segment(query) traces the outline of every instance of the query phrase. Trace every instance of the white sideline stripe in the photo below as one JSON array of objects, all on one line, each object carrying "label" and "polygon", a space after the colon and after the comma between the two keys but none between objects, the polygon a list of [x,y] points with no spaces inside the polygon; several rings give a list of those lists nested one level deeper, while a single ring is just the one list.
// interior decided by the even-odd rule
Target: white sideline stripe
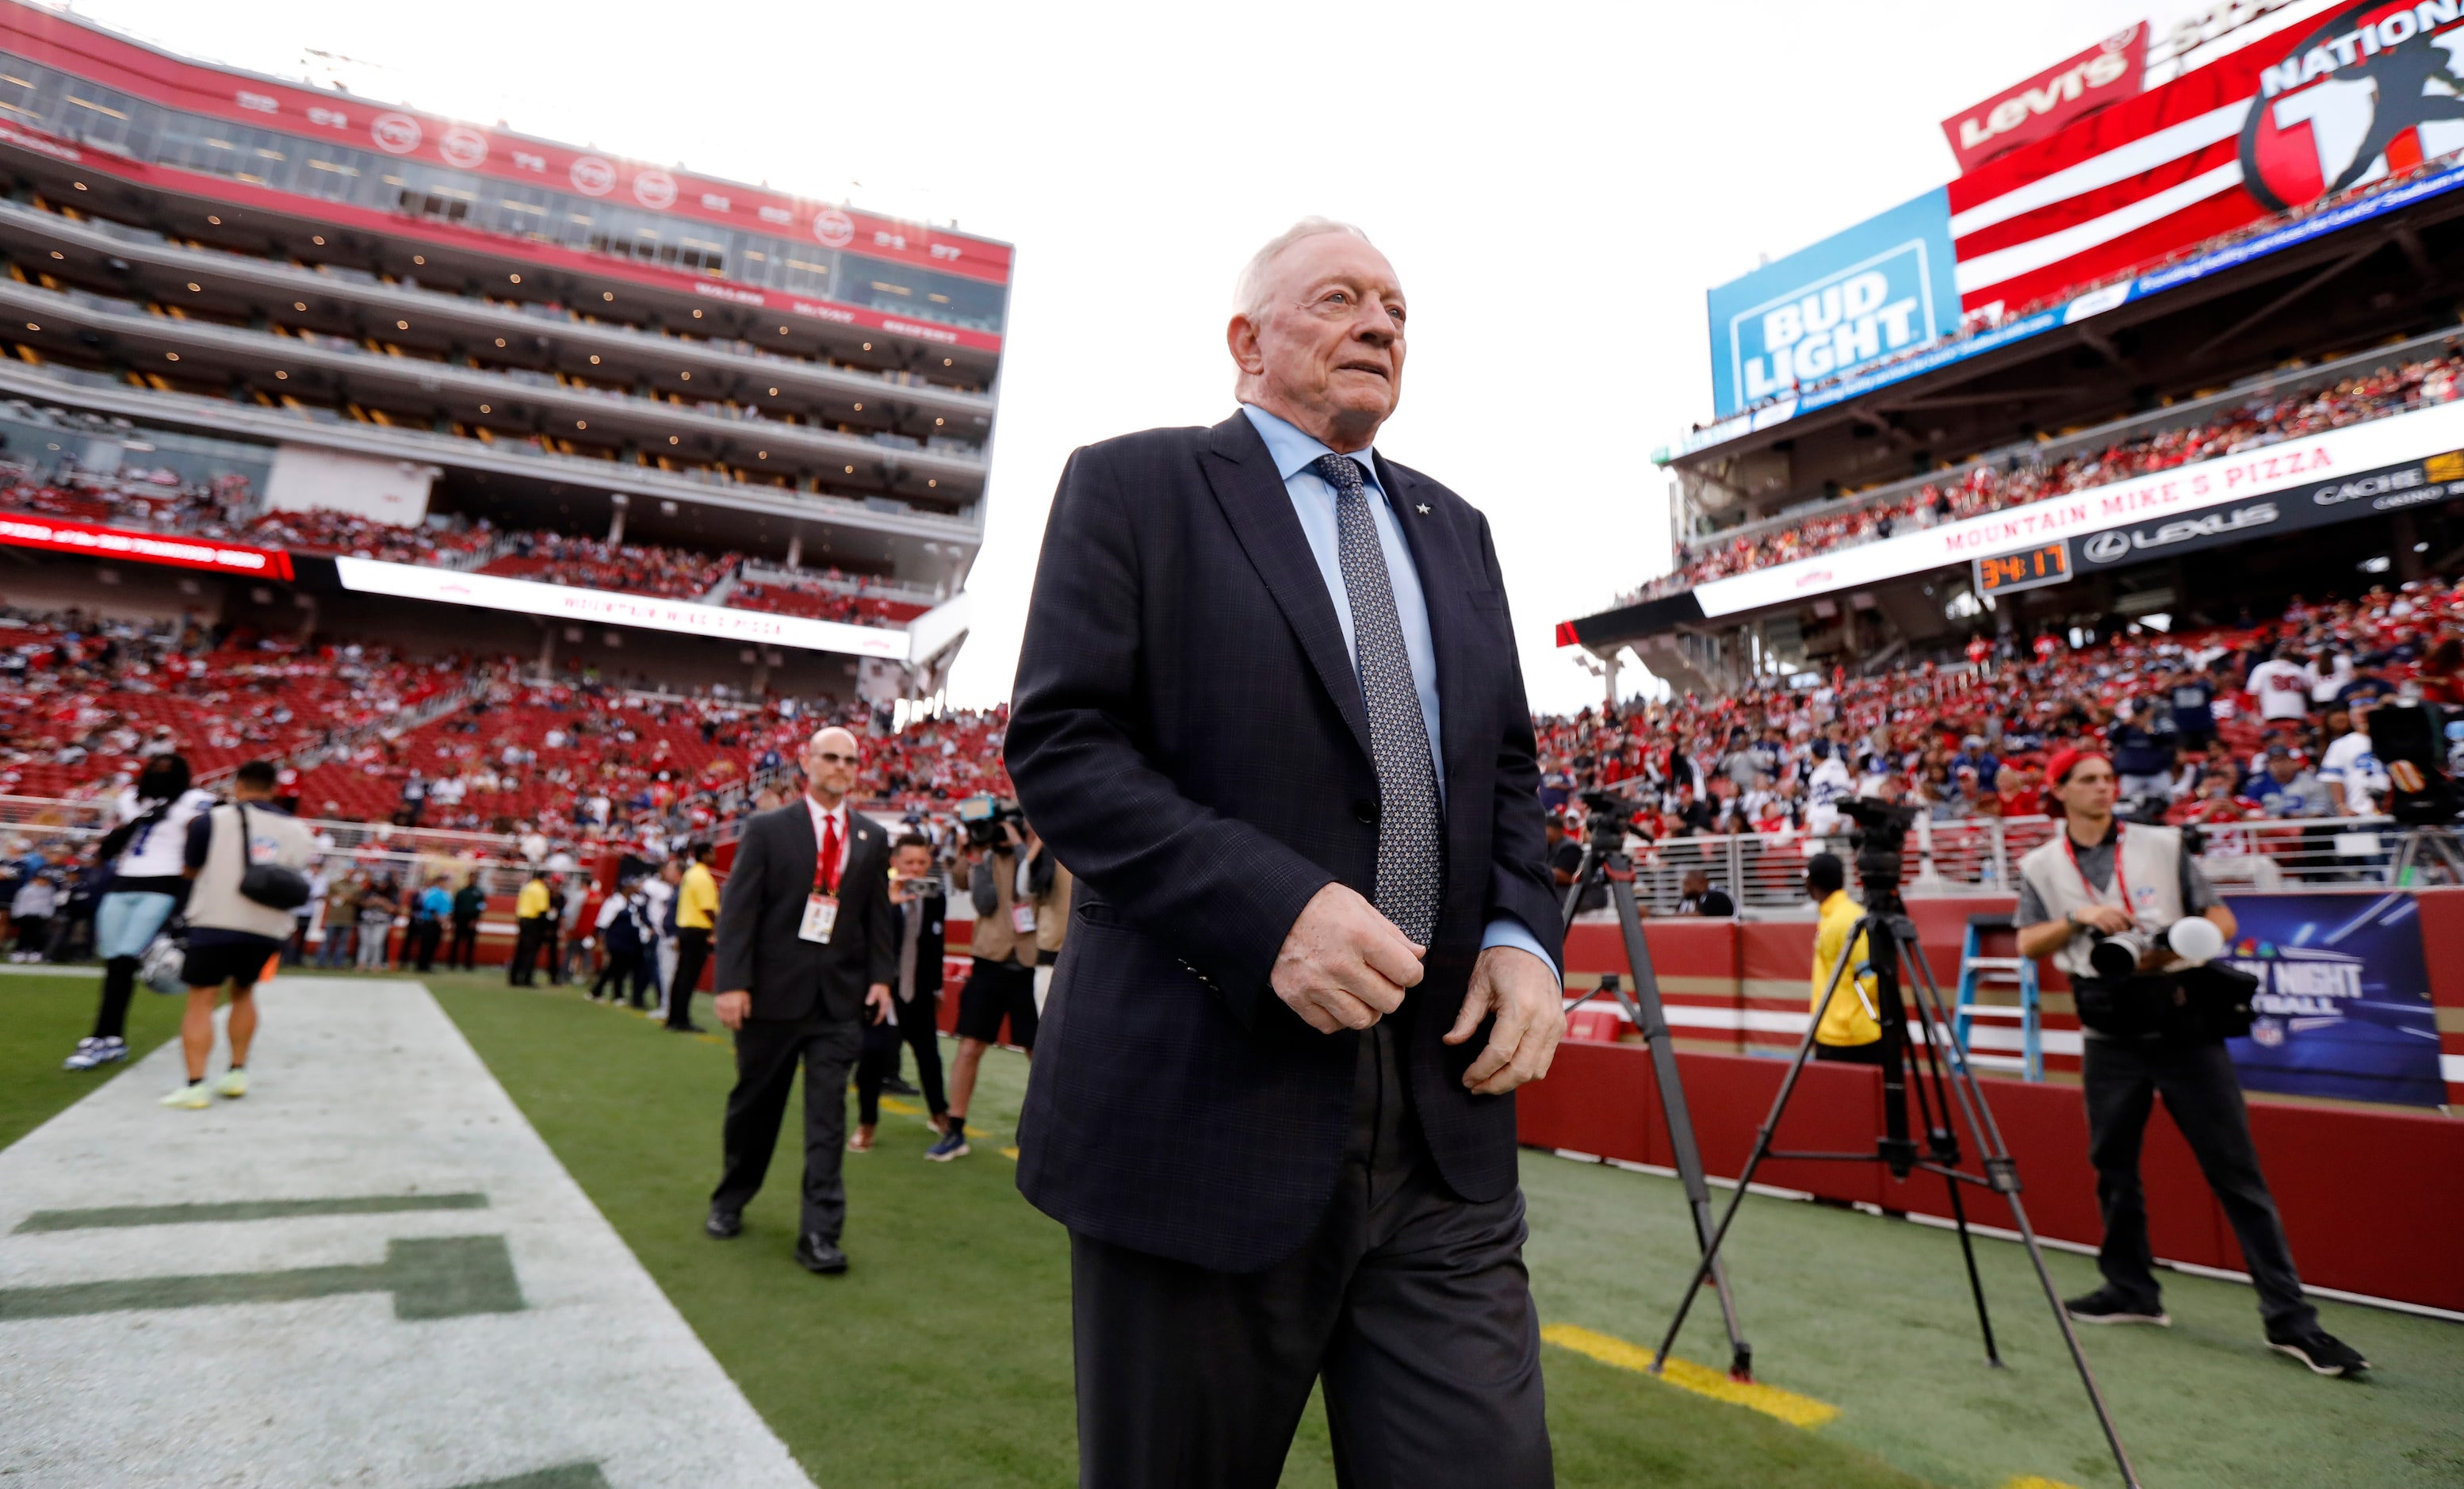
[{"label": "white sideline stripe", "polygon": [[[2303,1283],[2304,1294],[2314,1297],[2453,1322],[2464,1322],[2464,1313],[2413,1303]],[[1556,1157],[1670,1179],[1680,1178],[1676,1169],[1601,1156],[1573,1150],[1549,1150]],[[2189,1275],[2250,1285],[2251,1278],[2245,1273],[2157,1257],[2154,1264]],[[1854,1210],[1876,1218],[1898,1218],[1940,1230],[1956,1231],[1956,1223],[1950,1218],[1911,1212],[1889,1217],[1881,1208],[1866,1201],[1854,1201]],[[2098,1256],[2099,1246],[2040,1235],[2036,1238],[2040,1247],[2086,1257]],[[1749,1186],[1749,1193],[1759,1196],[1804,1201],[1814,1200],[1814,1193],[1757,1183]],[[2015,1229],[1987,1225],[1971,1219],[1967,1227],[1972,1235],[2016,1243],[2023,1238]],[[1733,1191],[1736,1186],[1733,1179],[1705,1175],[1706,1185]]]},{"label": "white sideline stripe", "polygon": [[0,963],[0,974],[75,977],[100,977],[103,970],[97,966],[40,964],[13,964]]},{"label": "white sideline stripe", "polygon": [[2150,194],[2102,216],[2004,249],[1959,261],[1955,273],[1956,287],[1964,296],[2062,261],[2175,213],[2198,202],[2240,185],[2244,167],[2236,158],[2174,186]]},{"label": "white sideline stripe", "polygon": [[1949,230],[1954,240],[2049,205],[2125,180],[2240,133],[2253,100],[2243,99],[2150,134],[2032,182],[1952,215]]},{"label": "white sideline stripe", "polygon": [[[162,1108],[156,1100],[181,1078],[174,1040],[0,1153],[0,1287],[382,1262],[390,1239],[503,1236],[526,1307],[517,1312],[403,1322],[385,1294],[0,1322],[0,1464],[19,1485],[463,1485],[591,1461],[620,1489],[812,1489],[806,1477],[420,983],[281,975],[258,992],[264,1014],[247,1098],[196,1112]],[[122,1205],[484,1192],[488,1208],[11,1234],[30,1212]],[[782,1280],[780,1307],[825,1307],[819,1287],[800,1293]]]}]

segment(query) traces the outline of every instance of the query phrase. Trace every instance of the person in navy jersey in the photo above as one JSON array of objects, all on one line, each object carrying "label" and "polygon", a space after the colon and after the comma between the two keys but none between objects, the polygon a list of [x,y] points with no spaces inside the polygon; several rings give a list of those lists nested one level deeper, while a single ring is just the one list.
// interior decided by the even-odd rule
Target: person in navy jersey
[{"label": "person in navy jersey", "polygon": [[1407,306],[1393,268],[1355,228],[1310,218],[1264,247],[1242,274],[1227,335],[1241,407],[1215,427],[1146,430],[1077,450],[1052,504],[1018,671],[1005,758],[1023,808],[1078,886],[1021,1120],[1019,1187],[1070,1231],[1082,1485],[1272,1486],[1314,1382],[1323,1381],[1338,1478],[1348,1484],[1530,1486],[1551,1481],[1535,1319],[1525,1272],[1512,1089],[1546,1073],[1563,1030],[1556,897],[1545,850],[1540,774],[1498,561],[1481,512],[1374,446],[1400,393]]}]

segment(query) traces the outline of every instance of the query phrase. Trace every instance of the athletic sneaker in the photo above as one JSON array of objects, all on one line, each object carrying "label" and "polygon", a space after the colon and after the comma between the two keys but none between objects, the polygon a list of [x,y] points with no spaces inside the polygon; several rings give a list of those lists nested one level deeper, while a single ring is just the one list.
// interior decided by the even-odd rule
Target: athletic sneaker
[{"label": "athletic sneaker", "polygon": [[70,1070],[86,1070],[127,1058],[127,1049],[123,1038],[112,1037],[87,1037],[80,1039],[76,1050],[64,1062],[64,1068]]},{"label": "athletic sneaker", "polygon": [[2343,1377],[2370,1369],[2370,1365],[2359,1352],[2324,1331],[2314,1326],[2299,1333],[2268,1334],[2269,1347],[2298,1359],[2314,1372],[2324,1376]]},{"label": "athletic sneaker", "polygon": [[2153,1310],[2142,1309],[2132,1304],[2115,1288],[2107,1286],[2088,1295],[2066,1301],[2063,1308],[2075,1322],[2093,1324],[2142,1324],[2168,1327],[2171,1323],[2169,1316],[2159,1308]]},{"label": "athletic sneaker", "polygon": [[215,1093],[226,1098],[239,1098],[245,1096],[249,1088],[248,1077],[244,1068],[232,1068],[211,1084]]},{"label": "athletic sneaker", "polygon": [[191,1109],[206,1109],[212,1104],[212,1093],[203,1082],[179,1087],[162,1098],[161,1105],[169,1107]]},{"label": "athletic sneaker", "polygon": [[932,1161],[945,1162],[967,1155],[971,1150],[966,1140],[963,1122],[955,1120],[950,1124],[949,1130],[929,1148],[925,1156]]}]

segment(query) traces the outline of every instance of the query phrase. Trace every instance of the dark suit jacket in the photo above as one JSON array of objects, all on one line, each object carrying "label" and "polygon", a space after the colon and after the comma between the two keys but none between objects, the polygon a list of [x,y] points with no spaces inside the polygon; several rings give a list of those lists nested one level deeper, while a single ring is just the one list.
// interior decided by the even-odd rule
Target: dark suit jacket
[{"label": "dark suit jacket", "polygon": [[850,849],[838,892],[840,910],[827,946],[806,942],[797,934],[813,884],[817,845],[808,807],[801,793],[790,804],[747,820],[722,894],[716,928],[716,991],[750,990],[754,1019],[803,1020],[816,1012],[835,1020],[858,1018],[869,985],[894,982],[897,965],[896,923],[887,890],[888,838],[881,826],[849,810]]},{"label": "dark suit jacket", "polygon": [[[1269,973],[1285,936],[1309,899],[1331,880],[1374,894],[1379,802],[1362,695],[1330,594],[1263,439],[1240,413],[1213,428],[1155,429],[1079,449],[1064,472],[1049,516],[1015,690],[1006,760],[1027,815],[1082,887],[1043,1021],[1022,1125],[1020,1186],[1031,1202],[1070,1227],[1115,1243],[1224,1271],[1256,1270],[1296,1250],[1330,1205],[1351,1114],[1358,1035],[1311,1032],[1273,993]],[[1485,1037],[1445,1047],[1488,918],[1513,913],[1553,953],[1559,945],[1533,739],[1498,566],[1482,515],[1427,476],[1377,461],[1427,600],[1441,693],[1447,873],[1426,974],[1397,1018],[1418,1117],[1443,1179],[1463,1198],[1485,1202],[1513,1187],[1517,1157],[1512,1098],[1470,1096],[1459,1082]]]},{"label": "dark suit jacket", "polygon": [[924,918],[919,929],[916,963],[916,996],[937,995],[942,989],[945,949],[947,896],[939,891],[937,881],[926,881],[934,886],[933,892],[905,906],[892,908],[890,964],[891,969],[891,985],[895,996],[900,939],[904,933],[903,915],[919,914]]}]

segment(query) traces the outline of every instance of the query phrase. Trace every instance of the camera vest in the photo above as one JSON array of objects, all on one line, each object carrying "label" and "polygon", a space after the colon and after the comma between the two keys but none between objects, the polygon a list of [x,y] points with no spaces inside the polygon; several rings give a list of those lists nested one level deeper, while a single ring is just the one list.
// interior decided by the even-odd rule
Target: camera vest
[{"label": "camera vest", "polygon": [[[2182,896],[2182,850],[2180,831],[2174,827],[2129,823],[2118,825],[2114,877],[2101,892],[2090,886],[2077,866],[2066,828],[2021,858],[2019,871],[2055,920],[2095,905],[2125,909],[2137,929],[2159,936],[2186,913]],[[2050,959],[2073,979],[2096,976],[2089,958],[2095,939],[2083,931],[2072,936]],[[2130,903],[2123,904],[2123,891],[2126,884]]]},{"label": "camera vest", "polygon": [[281,940],[296,930],[294,912],[258,904],[238,892],[250,863],[277,865],[304,871],[315,855],[315,844],[307,827],[295,819],[253,802],[244,816],[236,805],[227,803],[212,807],[207,861],[196,876],[184,914],[190,928],[234,931]]}]

